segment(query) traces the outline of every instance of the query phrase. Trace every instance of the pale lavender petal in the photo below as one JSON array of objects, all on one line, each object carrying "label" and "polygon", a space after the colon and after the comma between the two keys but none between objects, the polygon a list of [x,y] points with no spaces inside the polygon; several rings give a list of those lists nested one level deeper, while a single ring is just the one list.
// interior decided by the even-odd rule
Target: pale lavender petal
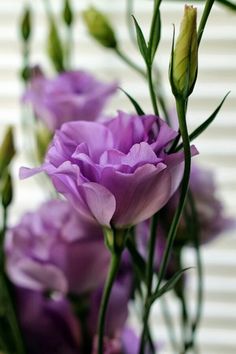
[{"label": "pale lavender petal", "polygon": [[110,227],[110,222],[113,216],[116,209],[116,201],[114,195],[106,188],[96,183],[84,183],[83,185],[78,187],[80,192],[84,199],[91,213],[100,225]]},{"label": "pale lavender petal", "polygon": [[104,169],[101,179],[101,183],[112,192],[116,200],[116,211],[111,221],[118,227],[125,227],[142,221],[148,218],[161,208],[165,204],[170,192],[170,175],[166,169],[166,165],[160,163],[156,166],[148,164],[139,168],[132,174],[125,174],[109,168]]}]

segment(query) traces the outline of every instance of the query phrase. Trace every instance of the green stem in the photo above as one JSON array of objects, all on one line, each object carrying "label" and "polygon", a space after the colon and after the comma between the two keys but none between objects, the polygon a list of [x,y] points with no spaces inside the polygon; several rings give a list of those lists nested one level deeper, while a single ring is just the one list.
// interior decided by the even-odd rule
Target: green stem
[{"label": "green stem", "polygon": [[198,288],[197,291],[197,303],[196,314],[195,319],[192,325],[192,333],[191,342],[192,346],[194,346],[196,333],[197,330],[200,322],[202,313],[203,295],[203,271],[200,247],[199,234],[200,236],[199,229],[199,224],[198,217],[194,200],[192,193],[189,190],[189,202],[191,210],[192,218],[192,226],[193,242],[196,255],[197,273]]},{"label": "green stem", "polygon": [[[234,10],[236,10],[236,4],[235,4],[228,0],[217,0],[218,3],[225,6],[229,9]],[[193,0],[193,2],[199,2],[201,3],[205,0]],[[182,2],[186,2],[186,0],[182,0]],[[166,0],[169,1],[174,1],[172,0]]]},{"label": "green stem", "polygon": [[121,257],[121,252],[117,253],[113,252],[111,258],[111,260],[107,279],[105,285],[102,298],[99,314],[98,333],[98,354],[103,354],[103,341],[105,325],[105,321],[106,313],[112,288],[114,282],[118,271]]},{"label": "green stem", "polygon": [[155,250],[156,237],[157,233],[158,213],[156,213],[152,218],[152,222],[150,232],[149,244],[148,253],[148,257],[146,271],[146,276],[147,292],[147,296],[148,298],[151,294],[152,290],[153,270],[153,266]]},{"label": "green stem", "polygon": [[158,282],[156,292],[158,292],[162,281],[165,275],[166,270],[168,263],[169,258],[173,245],[177,230],[178,225],[182,214],[185,203],[188,187],[190,175],[191,167],[191,152],[189,139],[187,126],[186,121],[186,101],[180,98],[176,100],[176,106],[178,115],[180,132],[182,137],[184,150],[184,163],[185,161],[183,179],[182,179],[180,195],[179,204],[176,210],[169,232],[167,238],[167,242],[166,246],[160,267],[158,275]]},{"label": "green stem", "polygon": [[234,4],[231,2],[227,0],[218,0],[219,3],[226,6],[227,7],[232,10],[236,10],[236,4]]},{"label": "green stem", "polygon": [[210,13],[213,5],[215,1],[216,0],[207,0],[205,4],[204,10],[202,15],[198,30],[198,47],[200,44],[201,40],[205,27],[206,24]]},{"label": "green stem", "polygon": [[128,57],[123,52],[123,51],[119,50],[121,49],[117,47],[114,49],[117,55],[127,64],[136,71],[142,76],[145,78],[146,78],[146,74],[144,70],[135,63]]},{"label": "green stem", "polygon": [[159,116],[159,111],[158,111],[156,95],[155,90],[153,85],[152,74],[152,67],[151,65],[147,65],[147,73],[149,89],[151,99],[155,115]]},{"label": "green stem", "polygon": [[169,311],[166,301],[165,296],[162,296],[160,299],[161,308],[163,317],[168,331],[170,342],[171,345],[174,353],[178,353],[179,351],[178,345],[174,328],[174,325],[172,321],[172,316]]},{"label": "green stem", "polygon": [[143,320],[143,328],[141,338],[139,353],[143,353],[147,336],[148,325],[148,321],[150,309],[149,302],[150,304],[150,298],[152,294],[152,290],[153,274],[154,273],[153,268],[154,257],[155,251],[155,247],[157,231],[158,214],[157,213],[153,216],[152,220],[152,224],[150,230],[150,234],[148,252],[148,256],[146,270],[146,281],[147,291],[145,301]]}]

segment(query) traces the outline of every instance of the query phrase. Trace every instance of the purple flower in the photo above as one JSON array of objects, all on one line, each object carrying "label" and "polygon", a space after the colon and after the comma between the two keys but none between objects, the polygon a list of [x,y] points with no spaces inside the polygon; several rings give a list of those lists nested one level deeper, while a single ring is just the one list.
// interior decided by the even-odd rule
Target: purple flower
[{"label": "purple flower", "polygon": [[16,287],[16,303],[21,327],[28,352],[32,354],[66,354],[82,354],[81,348],[82,338],[80,324],[73,314],[72,309],[68,301],[59,295],[53,299],[48,298],[42,294],[42,293],[18,287]]},{"label": "purple flower", "polygon": [[[32,170],[26,169],[21,169],[21,177],[26,177],[44,171],[51,177],[56,189],[72,202],[76,209],[87,218],[97,222],[101,225],[109,227],[112,225],[118,228],[125,228],[138,223],[148,218],[165,205],[178,186],[182,175],[183,152],[167,154],[166,150],[177,134],[164,121],[153,115],[139,116],[126,114],[120,111],[117,117],[105,123],[79,121],[66,123],[56,134],[46,156],[46,162],[41,167]],[[196,153],[195,148],[192,153]]]},{"label": "purple flower", "polygon": [[[192,167],[190,179],[190,188],[194,201],[197,214],[199,229],[199,240],[201,244],[211,241],[215,237],[219,235],[224,231],[236,226],[235,220],[225,217],[222,203],[217,196],[217,189],[212,171],[206,170],[193,165]],[[179,191],[178,189],[166,206],[162,209],[161,215],[162,225],[165,230],[167,230],[171,221],[178,202],[179,195]],[[179,227],[176,242],[192,244],[192,241],[189,237],[189,232],[184,218],[182,216]],[[189,210],[188,202],[187,204],[187,210]]]},{"label": "purple flower", "polygon": [[42,120],[51,131],[54,131],[59,128],[65,122],[79,120],[87,120],[89,121],[97,119],[101,112],[109,96],[113,94],[117,87],[117,83],[106,84],[96,80],[93,76],[86,72],[82,71],[73,71],[65,72],[52,79],[46,78],[41,71],[32,77],[30,88],[25,92],[24,101],[31,103],[38,118]]},{"label": "purple flower", "polygon": [[42,205],[37,212],[25,214],[19,224],[9,230],[6,240],[6,265],[8,274],[13,283],[19,286],[40,291],[50,290],[59,291],[65,293],[69,291],[74,293],[81,294],[95,289],[103,283],[105,279],[110,255],[104,244],[100,228],[95,228],[83,220],[78,215],[75,211],[66,201],[52,200]]}]

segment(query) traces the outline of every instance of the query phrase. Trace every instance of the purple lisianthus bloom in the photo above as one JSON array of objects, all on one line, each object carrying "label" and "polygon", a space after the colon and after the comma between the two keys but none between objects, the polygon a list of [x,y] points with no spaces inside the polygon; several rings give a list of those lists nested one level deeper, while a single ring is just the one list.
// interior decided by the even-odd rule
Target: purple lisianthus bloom
[{"label": "purple lisianthus bloom", "polygon": [[53,299],[48,298],[42,293],[18,287],[15,287],[16,302],[20,324],[28,353],[33,354],[82,354],[82,336],[80,324],[74,315],[71,307],[68,301],[59,295],[55,295]]},{"label": "purple lisianthus bloom", "polygon": [[32,76],[29,89],[26,92],[24,96],[24,101],[31,103],[38,118],[44,122],[50,131],[54,132],[57,129],[65,122],[77,120],[86,120],[91,121],[98,118],[108,98],[117,90],[117,83],[106,84],[97,80],[89,73],[82,71],[70,71],[59,74],[56,78],[50,79],[46,78],[40,70],[37,74]]},{"label": "purple lisianthus bloom", "polygon": [[42,205],[36,212],[26,213],[19,224],[9,230],[7,234],[5,247],[6,251],[6,265],[8,274],[12,282],[19,286],[34,290],[43,291],[50,290],[65,293],[70,292],[80,294],[94,290],[104,282],[106,275],[110,255],[104,244],[100,228],[95,228],[83,220],[78,215],[68,202],[59,200],[52,200]]},{"label": "purple lisianthus bloom", "polygon": [[[178,186],[182,175],[183,152],[169,154],[165,151],[178,133],[169,127],[165,122],[156,116],[152,115],[137,116],[119,112],[117,117],[107,122],[102,123],[81,121],[65,123],[55,135],[52,143],[46,155],[45,163],[39,168],[31,169],[21,169],[21,177],[26,177],[44,171],[50,176],[56,189],[72,202],[78,212],[90,220],[108,227],[112,225],[118,228],[125,228],[138,223],[148,218],[165,205]],[[196,153],[194,147],[192,153]]]},{"label": "purple lisianthus bloom", "polygon": [[[210,241],[224,231],[226,231],[236,226],[236,221],[225,216],[223,205],[221,201],[217,196],[217,189],[212,171],[200,168],[193,164],[190,177],[189,187],[194,201],[199,232],[199,240],[200,244],[204,244]],[[161,212],[161,219],[163,228],[167,231],[170,223],[172,219],[179,200],[179,189],[176,192]],[[182,216],[178,229],[176,241],[182,244],[193,244],[184,216]],[[187,213],[189,210],[189,206],[187,201],[186,206]]]}]

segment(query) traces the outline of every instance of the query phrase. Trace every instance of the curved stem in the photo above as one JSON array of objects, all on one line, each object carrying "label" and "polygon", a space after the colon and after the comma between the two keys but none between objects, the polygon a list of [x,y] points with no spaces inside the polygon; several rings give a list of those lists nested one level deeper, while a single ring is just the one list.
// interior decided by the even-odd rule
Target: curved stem
[{"label": "curved stem", "polygon": [[119,50],[121,49],[117,47],[117,48],[114,49],[117,55],[132,68],[136,71],[142,76],[145,78],[146,78],[146,74],[144,70],[135,63],[128,57],[123,52],[123,51]]},{"label": "curved stem", "polygon": [[148,257],[146,271],[146,279],[147,291],[145,301],[144,313],[143,318],[143,328],[141,337],[139,353],[143,353],[147,336],[148,325],[148,321],[150,309],[149,303],[150,297],[152,294],[152,289],[153,273],[154,273],[153,269],[153,265],[155,250],[156,237],[157,231],[157,227],[158,215],[157,213],[153,216],[152,221],[152,223],[150,231],[150,235],[148,253]]},{"label": "curved stem", "polygon": [[160,299],[161,308],[163,317],[169,334],[170,343],[172,347],[174,353],[178,353],[179,351],[174,325],[172,320],[172,316],[169,310],[168,306],[166,302],[165,296],[162,296]]},{"label": "curved stem", "polygon": [[159,111],[158,111],[156,95],[155,90],[153,85],[152,74],[152,66],[150,65],[151,66],[147,66],[147,70],[148,82],[150,95],[154,111],[154,112],[158,117],[159,115]]},{"label": "curved stem", "polygon": [[203,295],[203,271],[201,255],[200,249],[199,234],[199,224],[198,217],[194,200],[192,193],[189,190],[189,202],[191,210],[192,218],[192,226],[193,242],[196,254],[197,274],[198,287],[197,292],[197,303],[196,314],[195,319],[192,325],[192,332],[191,343],[192,347],[194,346],[195,342],[195,337],[201,318],[202,313]]},{"label": "curved stem", "polygon": [[198,31],[198,45],[200,45],[201,40],[205,27],[206,24],[211,10],[213,5],[215,1],[216,0],[207,0],[205,5],[204,9],[199,26]]},{"label": "curved stem", "polygon": [[176,235],[178,224],[184,208],[188,187],[190,175],[191,167],[191,154],[190,145],[187,126],[186,121],[186,101],[180,98],[176,100],[176,104],[179,121],[179,125],[180,131],[182,137],[184,149],[184,163],[185,161],[183,179],[182,179],[180,196],[179,203],[174,216],[168,235],[167,239],[167,243],[160,267],[158,275],[158,282],[156,292],[158,292],[160,286],[165,274],[168,263],[169,258],[173,245],[174,240]]},{"label": "curved stem", "polygon": [[113,284],[115,280],[119,267],[121,257],[121,253],[112,253],[112,255],[109,270],[108,275],[103,292],[102,300],[101,302],[99,314],[98,331],[98,354],[103,354],[103,340],[105,325],[105,321],[106,313],[110,296]]}]

